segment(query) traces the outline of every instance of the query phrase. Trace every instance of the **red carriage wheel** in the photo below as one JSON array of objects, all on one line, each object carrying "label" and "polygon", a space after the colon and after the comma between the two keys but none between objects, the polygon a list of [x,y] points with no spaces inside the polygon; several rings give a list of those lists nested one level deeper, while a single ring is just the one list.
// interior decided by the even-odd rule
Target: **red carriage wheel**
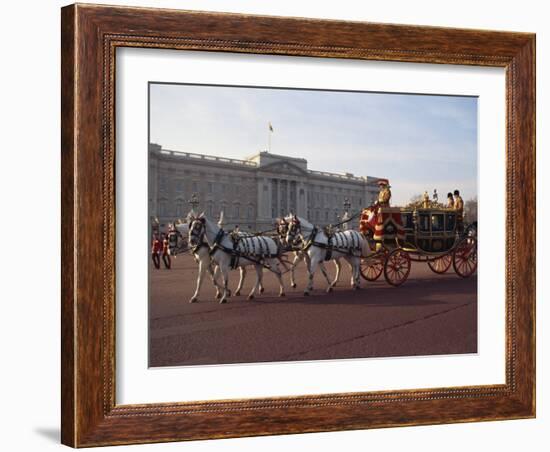
[{"label": "red carriage wheel", "polygon": [[434,260],[428,261],[428,265],[432,271],[438,274],[443,274],[448,271],[452,263],[453,259],[452,254],[446,254],[441,257]]},{"label": "red carriage wheel", "polygon": [[456,273],[460,276],[464,278],[471,276],[477,270],[477,240],[473,237],[466,237],[456,247],[453,254],[453,266]]},{"label": "red carriage wheel", "polygon": [[409,275],[411,267],[411,261],[408,253],[400,249],[394,249],[388,256],[384,265],[384,275],[386,280],[389,284],[397,287],[398,286],[405,282]]},{"label": "red carriage wheel", "polygon": [[370,281],[376,281],[381,275],[384,269],[384,265],[385,255],[382,254],[367,258],[361,259],[360,271],[361,275],[365,280]]}]

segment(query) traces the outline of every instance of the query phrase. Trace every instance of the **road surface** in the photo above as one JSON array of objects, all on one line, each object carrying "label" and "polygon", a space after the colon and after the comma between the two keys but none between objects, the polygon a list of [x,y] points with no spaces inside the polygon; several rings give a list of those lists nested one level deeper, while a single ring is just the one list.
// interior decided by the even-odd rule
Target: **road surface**
[{"label": "road surface", "polygon": [[[362,290],[351,290],[349,271],[345,263],[338,285],[332,293],[325,293],[326,282],[320,273],[316,275],[313,294],[303,296],[307,275],[303,262],[297,269],[297,289],[290,288],[289,275],[284,275],[287,296],[279,299],[276,279],[269,271],[264,272],[265,293],[250,301],[246,299],[254,281],[254,271],[250,267],[242,295],[230,298],[227,304],[219,304],[214,298],[215,293],[210,280],[206,278],[198,303],[188,303],[194,291],[197,275],[197,266],[191,256],[187,254],[173,259],[172,269],[150,270],[150,299],[149,363],[151,367],[190,365],[378,357],[477,353],[477,275],[465,279],[459,278],[451,268],[447,274],[439,275],[432,272],[425,263],[413,263],[410,277],[400,288],[389,286],[382,277],[374,283],[362,280]],[[231,271],[230,288],[235,290],[238,280],[238,271]],[[326,263],[330,276],[334,275],[334,263]]]}]

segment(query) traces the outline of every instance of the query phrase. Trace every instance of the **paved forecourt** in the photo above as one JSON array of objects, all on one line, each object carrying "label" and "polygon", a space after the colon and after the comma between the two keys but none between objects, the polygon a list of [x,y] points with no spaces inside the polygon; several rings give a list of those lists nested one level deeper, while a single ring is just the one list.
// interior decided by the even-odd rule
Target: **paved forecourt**
[{"label": "paved forecourt", "polygon": [[[425,263],[413,263],[410,277],[400,288],[389,286],[382,277],[376,282],[361,281],[362,289],[357,291],[350,288],[350,275],[348,267],[344,262],[339,284],[332,293],[325,293],[326,282],[320,273],[316,274],[314,290],[310,296],[303,296],[307,275],[304,262],[296,270],[297,289],[290,288],[289,274],[284,275],[286,297],[279,299],[277,279],[268,271],[264,272],[265,293],[250,301],[246,299],[255,279],[255,271],[250,266],[241,296],[231,296],[226,304],[219,304],[214,297],[215,293],[210,280],[206,276],[198,303],[188,303],[196,287],[197,265],[189,253],[172,260],[172,269],[150,270],[150,366],[162,366],[307,360],[347,358],[472,353],[477,352],[477,275],[465,279],[459,278],[451,268],[444,276],[433,273]],[[230,290],[237,288],[239,271],[231,271]],[[326,265],[330,275],[334,276],[334,264],[329,261]]]}]

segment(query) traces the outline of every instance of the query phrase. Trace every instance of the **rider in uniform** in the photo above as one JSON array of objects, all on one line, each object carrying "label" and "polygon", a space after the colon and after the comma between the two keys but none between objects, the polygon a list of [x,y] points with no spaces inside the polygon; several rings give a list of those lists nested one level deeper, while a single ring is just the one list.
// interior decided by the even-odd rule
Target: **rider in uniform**
[{"label": "rider in uniform", "polygon": [[378,183],[380,190],[378,196],[377,205],[381,207],[389,207],[390,204],[391,194],[390,186],[387,180],[382,179]]}]

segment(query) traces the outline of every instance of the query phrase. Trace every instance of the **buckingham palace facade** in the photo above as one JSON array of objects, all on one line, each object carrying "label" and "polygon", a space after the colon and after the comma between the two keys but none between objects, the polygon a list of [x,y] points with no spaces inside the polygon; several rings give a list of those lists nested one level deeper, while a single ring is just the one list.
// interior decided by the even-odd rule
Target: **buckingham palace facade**
[{"label": "buckingham palace facade", "polygon": [[196,201],[196,212],[204,211],[209,218],[217,218],[223,210],[226,228],[238,227],[243,231],[255,231],[272,228],[276,218],[292,212],[318,225],[334,224],[342,217],[346,208],[351,214],[372,203],[377,199],[379,178],[367,176],[357,176],[350,173],[330,173],[308,169],[308,163],[305,159],[262,152],[242,160],[163,149],[160,145],[151,143],[149,147],[149,214],[151,219],[158,219],[161,226],[178,219],[184,219],[191,208],[190,201]]}]

